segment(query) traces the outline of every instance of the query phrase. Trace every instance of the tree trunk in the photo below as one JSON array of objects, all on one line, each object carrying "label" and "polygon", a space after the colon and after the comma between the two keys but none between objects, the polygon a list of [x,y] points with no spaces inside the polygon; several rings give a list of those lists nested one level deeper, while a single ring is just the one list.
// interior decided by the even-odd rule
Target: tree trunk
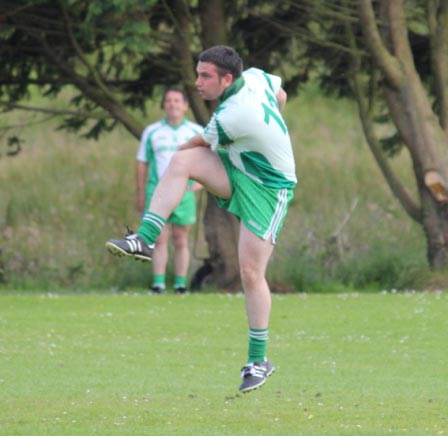
[{"label": "tree trunk", "polygon": [[446,268],[448,264],[448,137],[438,117],[434,112],[426,91],[417,72],[409,43],[402,0],[391,2],[383,0],[380,9],[380,19],[385,24],[382,28],[381,36],[373,22],[374,16],[370,0],[360,0],[360,16],[368,45],[373,57],[383,74],[382,88],[390,115],[411,157],[420,200],[421,215],[421,224],[427,239],[427,251],[429,264],[434,269]]},{"label": "tree trunk", "polygon": [[422,226],[427,239],[427,253],[430,266],[434,269],[444,269],[448,264],[448,182],[448,164],[447,159],[448,139],[434,115],[430,109],[429,103],[419,83],[415,83],[403,87],[399,93],[385,87],[384,92],[390,113],[411,155],[419,194],[422,213]]},{"label": "tree trunk", "polygon": [[[238,233],[238,223],[234,216],[225,210],[218,207],[216,200],[212,195],[208,194],[204,218],[205,238],[207,242],[210,256],[206,264],[206,276],[201,275],[204,269],[193,274],[197,277],[201,276],[204,282],[221,289],[232,290],[240,288],[240,279],[237,249]],[[201,100],[194,86],[195,76],[195,65],[191,51],[191,17],[186,0],[176,0],[174,11],[177,21],[176,26],[177,38],[175,50],[182,66],[181,70],[195,117],[202,124],[207,124],[214,106],[206,107],[205,102]],[[199,4],[201,24],[203,30],[202,37],[202,43],[204,48],[219,44],[225,44],[225,37],[226,33],[223,4],[220,0],[201,0]],[[202,284],[197,283],[198,288]]]},{"label": "tree trunk", "polygon": [[[213,269],[212,276],[212,281],[218,288],[231,289],[241,288],[239,269],[237,246],[238,240],[239,224],[233,215],[223,209],[219,208],[215,199],[212,195],[208,194],[207,199],[207,205],[204,219],[206,240],[209,246],[210,262]],[[219,0],[200,0],[199,5],[200,16],[202,31],[202,41],[204,49],[208,48],[215,45],[223,45],[227,44],[227,30],[225,24],[227,21],[225,17],[224,6],[223,2]]]},{"label": "tree trunk", "polygon": [[422,225],[427,241],[427,256],[429,264],[433,270],[441,270],[446,269],[448,262],[448,204],[436,202],[431,194],[425,185],[419,186],[423,212],[423,221]]},{"label": "tree trunk", "polygon": [[419,193],[422,213],[422,226],[427,239],[427,251],[428,261],[432,269],[444,269],[448,264],[448,217],[447,213],[448,191],[448,161],[447,157],[448,143],[448,138],[433,111],[429,100],[412,61],[402,63],[405,78],[402,87],[396,91],[384,85],[384,92],[391,116],[410,153],[412,160]]},{"label": "tree trunk", "polygon": [[212,268],[211,275],[211,283],[221,289],[234,290],[240,287],[239,265],[238,260],[237,249],[239,225],[235,217],[226,211],[218,207],[216,200],[213,195],[207,193],[207,203],[204,220],[205,236],[208,244],[210,257],[209,261]]}]

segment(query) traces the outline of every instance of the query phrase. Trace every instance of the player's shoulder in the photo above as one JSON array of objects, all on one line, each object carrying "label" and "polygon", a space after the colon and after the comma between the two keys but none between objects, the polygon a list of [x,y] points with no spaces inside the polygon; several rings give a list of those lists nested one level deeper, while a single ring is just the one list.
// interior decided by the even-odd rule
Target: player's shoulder
[{"label": "player's shoulder", "polygon": [[162,128],[163,128],[164,124],[163,120],[159,120],[159,121],[152,123],[147,126],[146,126],[141,135],[142,139],[147,138],[153,134],[153,133]]},{"label": "player's shoulder", "polygon": [[194,122],[189,120],[190,119],[185,119],[184,121],[184,125],[195,132],[201,132],[203,129],[204,128],[200,125]]},{"label": "player's shoulder", "polygon": [[163,120],[159,120],[146,126],[143,132],[151,132],[159,129],[163,127],[165,123],[164,124]]},{"label": "player's shoulder", "polygon": [[251,67],[243,72],[243,79],[244,77],[246,83],[249,82],[249,83],[255,80],[256,81],[262,81],[266,80],[267,73],[264,71],[260,69],[255,67]]},{"label": "player's shoulder", "polygon": [[262,70],[258,68],[254,67],[251,67],[243,71],[243,73],[242,73],[244,77],[253,76],[261,76],[266,73]]},{"label": "player's shoulder", "polygon": [[261,84],[268,87],[272,91],[276,94],[280,88],[282,80],[281,77],[266,72],[258,68],[253,67],[244,71],[243,75],[248,86],[249,87],[253,86],[257,86],[257,84]]}]

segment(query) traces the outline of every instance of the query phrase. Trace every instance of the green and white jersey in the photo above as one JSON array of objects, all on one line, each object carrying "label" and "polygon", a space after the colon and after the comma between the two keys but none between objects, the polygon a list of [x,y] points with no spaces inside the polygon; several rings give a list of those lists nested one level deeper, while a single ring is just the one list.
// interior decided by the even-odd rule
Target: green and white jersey
[{"label": "green and white jersey", "polygon": [[149,164],[148,171],[148,185],[156,185],[166,170],[174,153],[176,153],[180,145],[186,142],[192,137],[202,132],[201,126],[186,119],[185,118],[179,126],[171,126],[165,118],[146,127],[141,137],[140,146],[137,153],[137,160]]},{"label": "green and white jersey", "polygon": [[211,145],[212,150],[216,150],[219,145],[228,147],[229,158],[234,166],[251,178],[268,187],[277,188],[293,188],[297,182],[295,171],[295,163],[289,134],[277,103],[276,96],[281,86],[281,77],[268,74],[257,68],[249,68],[221,95],[220,103],[202,134],[204,140]]}]

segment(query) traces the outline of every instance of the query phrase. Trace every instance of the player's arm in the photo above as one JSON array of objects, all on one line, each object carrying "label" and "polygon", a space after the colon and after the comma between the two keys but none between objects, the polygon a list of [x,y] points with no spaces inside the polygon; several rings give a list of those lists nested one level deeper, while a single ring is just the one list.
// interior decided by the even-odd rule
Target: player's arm
[{"label": "player's arm", "polygon": [[187,142],[179,146],[178,150],[184,150],[193,148],[198,147],[210,147],[210,144],[205,141],[202,136],[202,135],[198,134],[189,139]]},{"label": "player's arm", "polygon": [[280,88],[276,96],[276,97],[279,107],[281,111],[283,110],[286,104],[287,100],[287,94],[284,90],[283,88]]},{"label": "player's arm", "polygon": [[148,170],[148,162],[138,161],[137,159],[136,174],[136,183],[137,191],[136,206],[139,213],[142,215],[145,204],[146,194],[145,189],[146,191],[146,186]]}]

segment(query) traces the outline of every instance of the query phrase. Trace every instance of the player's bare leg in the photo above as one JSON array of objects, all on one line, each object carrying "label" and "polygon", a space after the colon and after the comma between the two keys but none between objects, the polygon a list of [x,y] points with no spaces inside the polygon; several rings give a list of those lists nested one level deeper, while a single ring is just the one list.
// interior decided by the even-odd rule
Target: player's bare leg
[{"label": "player's bare leg", "polygon": [[248,364],[243,367],[242,374],[243,381],[240,387],[241,391],[246,392],[255,389],[264,384],[267,378],[274,370],[273,365],[267,360],[265,355],[271,306],[271,296],[269,287],[265,277],[267,265],[273,250],[274,246],[270,241],[264,240],[247,229],[242,222],[240,229],[239,254],[241,278],[245,294],[247,315],[249,326],[249,343]]},{"label": "player's bare leg", "polygon": [[201,184],[207,191],[224,199],[230,198],[231,192],[229,179],[219,156],[208,148],[200,146],[177,152],[172,158],[168,167],[155,190],[148,210],[143,217],[142,226],[138,229],[138,234],[128,235],[123,239],[114,239],[106,242],[106,246],[111,253],[122,256],[130,256],[142,260],[151,260],[155,243],[168,217],[180,202],[185,192],[189,179],[194,180]]},{"label": "player's bare leg", "polygon": [[206,147],[197,147],[192,149],[180,151],[174,155],[167,170],[157,186],[152,198],[148,211],[156,214],[166,219],[180,202],[185,192],[187,184],[190,179],[194,180],[201,184],[209,192],[222,198],[229,198],[231,194],[228,177],[220,158],[217,154]]},{"label": "player's bare leg", "polygon": [[165,291],[165,278],[166,270],[168,259],[168,247],[170,232],[169,226],[165,226],[162,231],[157,240],[155,245],[152,259],[153,273],[154,278],[152,287],[152,291],[157,293],[161,293]]},{"label": "player's bare leg", "polygon": [[175,276],[174,289],[176,293],[184,293],[187,291],[186,284],[186,276],[187,276],[190,258],[189,241],[189,232],[192,226],[182,226],[172,225],[172,234],[174,249],[174,262]]}]

